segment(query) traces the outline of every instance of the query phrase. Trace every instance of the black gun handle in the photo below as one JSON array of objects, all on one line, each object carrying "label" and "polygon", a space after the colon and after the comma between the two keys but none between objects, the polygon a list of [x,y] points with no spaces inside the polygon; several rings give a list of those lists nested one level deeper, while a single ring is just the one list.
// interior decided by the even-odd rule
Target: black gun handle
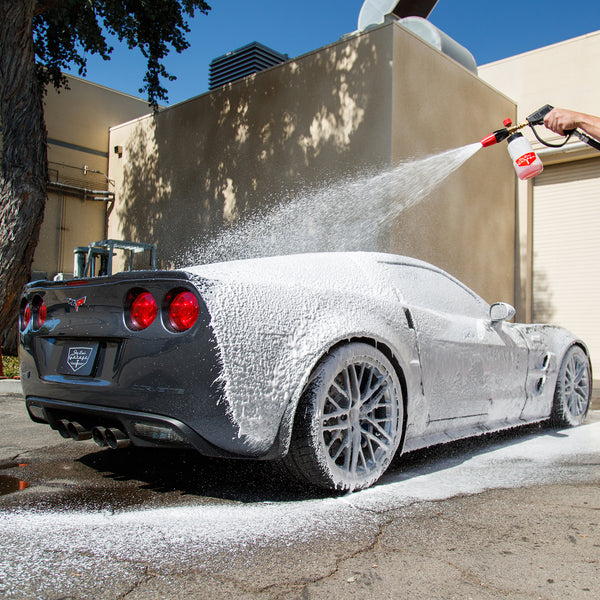
[{"label": "black gun handle", "polygon": [[529,125],[540,125],[544,123],[544,118],[554,107],[548,104],[542,107],[535,112],[529,115],[526,119]]}]

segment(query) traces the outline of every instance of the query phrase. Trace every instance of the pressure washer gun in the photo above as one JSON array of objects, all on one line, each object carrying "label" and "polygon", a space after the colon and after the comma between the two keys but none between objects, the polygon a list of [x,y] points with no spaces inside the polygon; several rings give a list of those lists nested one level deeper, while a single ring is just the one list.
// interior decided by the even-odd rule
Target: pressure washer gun
[{"label": "pressure washer gun", "polygon": [[576,129],[565,131],[565,139],[559,144],[553,144],[542,139],[535,129],[535,125],[543,125],[545,116],[554,108],[547,104],[528,116],[525,122],[514,126],[510,118],[503,121],[504,128],[495,131],[481,140],[482,147],[487,147],[507,139],[509,152],[518,177],[523,180],[529,179],[539,174],[543,169],[543,164],[527,140],[519,131],[519,130],[529,125],[537,140],[542,144],[549,147],[563,147],[573,135],[600,152],[600,143],[583,132]]}]

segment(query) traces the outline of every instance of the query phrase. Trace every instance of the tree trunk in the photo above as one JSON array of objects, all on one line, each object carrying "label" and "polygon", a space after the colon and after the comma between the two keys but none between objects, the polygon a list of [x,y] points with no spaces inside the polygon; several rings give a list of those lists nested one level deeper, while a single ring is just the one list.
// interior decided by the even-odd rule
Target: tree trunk
[{"label": "tree trunk", "polygon": [[46,201],[47,161],[46,131],[44,122],[42,94],[36,75],[32,28],[36,0],[0,0],[0,117],[2,128],[2,154],[0,170],[0,342],[7,352],[14,352],[16,348],[15,328],[21,291],[29,279],[35,249],[37,244]]}]

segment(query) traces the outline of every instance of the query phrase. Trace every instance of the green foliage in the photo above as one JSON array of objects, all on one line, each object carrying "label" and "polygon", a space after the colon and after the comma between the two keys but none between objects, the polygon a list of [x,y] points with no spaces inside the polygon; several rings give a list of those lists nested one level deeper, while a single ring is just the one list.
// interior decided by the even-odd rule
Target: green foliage
[{"label": "green foliage", "polygon": [[162,62],[172,49],[179,53],[188,48],[189,44],[186,38],[189,28],[186,17],[192,18],[197,10],[205,14],[211,9],[204,0],[63,0],[56,2],[38,2],[38,12],[34,19],[33,29],[38,75],[44,86],[51,84],[58,88],[65,85],[66,81],[62,73],[70,65],[77,64],[79,74],[85,76],[87,63],[86,54],[97,54],[108,61],[113,48],[107,44],[106,35],[114,35],[131,49],[138,48],[147,60],[147,67],[140,93],[146,93],[150,104],[156,109],[159,101],[167,101],[167,89],[161,84],[163,80],[171,81],[176,78],[167,72]]},{"label": "green foliage", "polygon": [[8,378],[19,376],[19,358],[15,356],[8,356],[2,355],[2,359],[4,376]]}]

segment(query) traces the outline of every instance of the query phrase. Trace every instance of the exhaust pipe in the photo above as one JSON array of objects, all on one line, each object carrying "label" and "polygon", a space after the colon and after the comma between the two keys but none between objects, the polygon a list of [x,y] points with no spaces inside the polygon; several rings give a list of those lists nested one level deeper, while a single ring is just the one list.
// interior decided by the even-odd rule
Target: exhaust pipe
[{"label": "exhaust pipe", "polygon": [[104,437],[105,441],[111,449],[117,449],[124,448],[130,446],[131,442],[126,433],[121,430],[117,428],[107,428],[104,432]]},{"label": "exhaust pipe", "polygon": [[61,436],[66,439],[71,439],[71,435],[69,432],[68,428],[70,423],[69,421],[65,419],[60,419],[56,424],[56,429]]},{"label": "exhaust pipe", "polygon": [[93,441],[100,447],[107,447],[108,445],[105,436],[106,428],[99,426],[92,428],[91,433]]},{"label": "exhaust pipe", "polygon": [[77,422],[70,422],[67,426],[67,430],[71,438],[75,441],[81,441],[90,439],[92,437],[92,433]]}]

